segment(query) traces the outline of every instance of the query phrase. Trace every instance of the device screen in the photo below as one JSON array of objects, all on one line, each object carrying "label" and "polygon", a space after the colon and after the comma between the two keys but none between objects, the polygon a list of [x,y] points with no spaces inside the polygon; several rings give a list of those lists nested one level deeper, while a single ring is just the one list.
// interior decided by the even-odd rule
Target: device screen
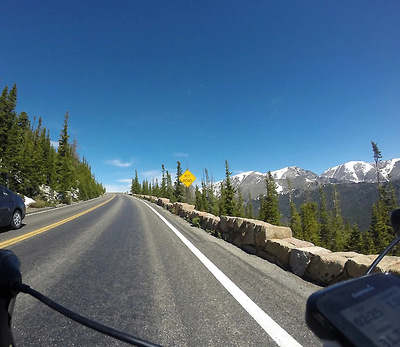
[{"label": "device screen", "polygon": [[352,306],[348,308],[341,310],[340,313],[345,319],[376,345],[385,347],[394,346],[400,346],[400,288],[396,286],[392,286],[382,292]]}]

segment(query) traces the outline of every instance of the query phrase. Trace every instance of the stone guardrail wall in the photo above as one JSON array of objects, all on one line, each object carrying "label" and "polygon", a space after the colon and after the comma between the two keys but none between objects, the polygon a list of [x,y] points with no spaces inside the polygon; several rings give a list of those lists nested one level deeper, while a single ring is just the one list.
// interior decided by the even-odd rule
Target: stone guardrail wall
[{"label": "stone guardrail wall", "polygon": [[[312,243],[294,238],[290,227],[277,226],[257,220],[238,217],[222,216],[215,216],[209,213],[195,210],[195,206],[185,203],[171,203],[169,199],[143,195],[135,195],[154,203],[185,219],[192,221],[196,218],[202,229],[215,233],[220,233],[222,239],[233,244],[248,253],[256,255],[273,263],[305,279],[323,286],[328,285],[347,279],[361,276],[365,274],[368,268],[377,255],[364,255],[354,252],[333,252],[327,249],[316,246]],[[400,275],[400,257],[386,256],[379,264],[374,272],[392,272]]]}]

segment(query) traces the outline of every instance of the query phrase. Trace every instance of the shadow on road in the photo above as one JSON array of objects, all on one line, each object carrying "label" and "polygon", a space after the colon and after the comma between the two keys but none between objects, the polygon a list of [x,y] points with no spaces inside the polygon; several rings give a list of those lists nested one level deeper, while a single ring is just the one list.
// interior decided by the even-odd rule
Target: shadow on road
[{"label": "shadow on road", "polygon": [[[11,232],[17,230],[19,229],[13,229],[9,226],[5,226],[7,227],[0,227],[0,234],[8,232]],[[26,224],[22,223],[22,224],[21,228],[25,227]]]}]

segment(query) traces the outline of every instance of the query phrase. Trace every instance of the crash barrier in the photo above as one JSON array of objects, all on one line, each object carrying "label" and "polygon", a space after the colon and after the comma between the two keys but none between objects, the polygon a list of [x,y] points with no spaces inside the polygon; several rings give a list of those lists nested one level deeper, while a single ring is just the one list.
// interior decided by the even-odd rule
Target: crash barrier
[{"label": "crash barrier", "polygon": [[[233,244],[248,253],[253,254],[276,264],[286,270],[292,271],[296,275],[320,285],[329,285],[347,279],[363,276],[377,255],[365,255],[354,252],[335,252],[315,245],[309,242],[293,238],[290,227],[276,226],[262,221],[238,217],[224,216],[216,216],[207,212],[197,211],[194,206],[186,203],[171,203],[169,199],[137,194],[137,197],[150,201],[187,220],[209,232],[218,235],[224,240]],[[400,275],[400,258],[393,256],[385,256],[374,272],[392,272]]]}]

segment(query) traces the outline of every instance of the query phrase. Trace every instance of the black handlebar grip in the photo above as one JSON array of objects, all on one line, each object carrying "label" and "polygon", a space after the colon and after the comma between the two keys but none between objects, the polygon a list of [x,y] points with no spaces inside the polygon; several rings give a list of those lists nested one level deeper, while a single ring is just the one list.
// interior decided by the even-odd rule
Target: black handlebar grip
[{"label": "black handlebar grip", "polygon": [[19,266],[20,266],[19,258],[11,251],[2,249],[0,251],[0,347],[7,346],[15,346],[14,340],[11,329],[12,310],[16,295],[19,293],[18,289],[18,285],[21,285],[22,279]]},{"label": "black handlebar grip", "polygon": [[398,210],[394,210],[391,215],[391,222],[394,233],[398,236],[400,236],[400,235],[398,235],[400,232],[400,209],[396,209]]},{"label": "black handlebar grip", "polygon": [[18,285],[22,284],[22,278],[20,270],[20,263],[17,257],[12,251],[4,249],[0,249],[0,297],[7,299],[13,298],[19,293],[18,289]]}]

